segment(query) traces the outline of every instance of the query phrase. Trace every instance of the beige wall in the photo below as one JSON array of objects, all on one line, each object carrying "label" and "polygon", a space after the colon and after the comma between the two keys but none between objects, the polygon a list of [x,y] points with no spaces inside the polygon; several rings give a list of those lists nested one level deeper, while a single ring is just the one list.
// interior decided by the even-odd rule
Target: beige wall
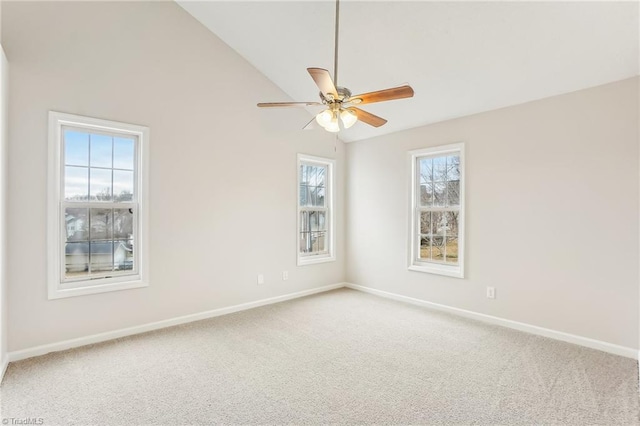
[{"label": "beige wall", "polygon": [[[347,145],[347,177],[343,145],[324,132],[299,132],[309,117],[303,110],[257,110],[255,102],[286,99],[285,94],[174,3],[53,3],[3,2],[1,39],[11,65],[9,164],[9,347],[10,351],[222,307],[343,281],[345,274],[349,282],[631,347],[638,347],[639,272],[638,79],[634,79]],[[54,110],[150,126],[151,287],[50,301],[46,297],[46,191],[47,111]],[[467,159],[467,277],[463,280],[406,271],[407,206],[407,150],[465,140]],[[296,268],[295,236],[296,152],[337,158],[338,206],[346,199],[342,190],[347,183],[347,224],[338,208],[338,262]],[[485,286],[496,286],[497,300],[485,299]],[[265,286],[254,284],[257,273],[265,273]],[[282,269],[290,272],[289,282],[279,280]],[[347,231],[346,251],[341,236]]]},{"label": "beige wall", "polygon": [[6,156],[8,109],[8,65],[1,42],[2,40],[1,36],[2,30],[1,19],[2,1],[0,1],[0,154],[0,187],[3,191],[0,195],[0,246],[2,249],[0,251],[0,381],[2,378],[4,363],[8,362],[7,356],[8,321],[7,298],[6,265],[6,254],[5,249],[6,245],[5,222],[6,217],[5,212],[7,202],[6,195]]},{"label": "beige wall", "polygon": [[7,221],[7,173],[8,115],[8,63],[1,44],[0,45],[0,370],[2,369],[3,363],[8,361],[7,357],[8,345],[8,315],[7,254],[6,250],[7,244]]},{"label": "beige wall", "polygon": [[[344,147],[326,132],[300,131],[310,117],[304,110],[258,110],[256,102],[286,99],[285,94],[173,2],[51,3],[8,2],[3,5],[3,43],[12,68],[10,113],[9,266],[10,331],[8,347],[11,351],[289,293],[343,281],[343,239],[337,240],[338,262],[296,268],[296,152],[337,158],[338,207],[342,205],[344,181]],[[46,280],[46,232],[47,112],[53,110],[150,126],[150,286],[146,288],[48,301]],[[337,210],[337,236],[343,235],[343,211]],[[256,274],[263,273],[267,283],[257,287]],[[289,270],[289,281],[281,281],[281,271]]]},{"label": "beige wall", "polygon": [[[347,281],[403,295],[583,336],[633,348],[638,348],[639,217],[638,78],[388,135],[347,145]],[[408,176],[407,151],[459,141],[466,143],[467,202],[466,217],[466,279],[458,279],[407,270]],[[494,301],[485,297],[486,286],[495,286],[497,297]]]}]

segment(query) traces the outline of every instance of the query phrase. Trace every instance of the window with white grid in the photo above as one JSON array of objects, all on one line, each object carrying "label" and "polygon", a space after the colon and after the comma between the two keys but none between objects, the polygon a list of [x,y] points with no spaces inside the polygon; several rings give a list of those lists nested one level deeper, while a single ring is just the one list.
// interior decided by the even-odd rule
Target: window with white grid
[{"label": "window with white grid", "polygon": [[147,285],[143,279],[146,254],[143,239],[146,235],[144,178],[143,173],[143,147],[149,129],[139,126],[53,112],[50,116],[50,190],[49,269],[50,274],[49,293],[50,298],[64,297],[136,287]]},{"label": "window with white grid", "polygon": [[335,260],[333,245],[333,170],[334,160],[304,155],[298,155],[298,264],[301,265]]},{"label": "window with white grid", "polygon": [[463,144],[453,144],[444,146],[413,151],[410,154],[412,175],[411,196],[410,269],[419,271],[459,277],[464,277],[464,168]]}]

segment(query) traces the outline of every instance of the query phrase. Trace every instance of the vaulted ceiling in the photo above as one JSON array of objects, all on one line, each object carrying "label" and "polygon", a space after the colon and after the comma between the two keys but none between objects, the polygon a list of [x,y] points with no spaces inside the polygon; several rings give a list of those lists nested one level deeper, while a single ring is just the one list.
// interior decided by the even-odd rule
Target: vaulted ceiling
[{"label": "vaulted ceiling", "polygon": [[[348,142],[569,92],[635,76],[639,74],[639,6],[637,2],[443,2],[357,1],[341,0],[338,84],[349,88],[354,94],[391,87],[408,82],[415,90],[415,98],[368,105],[362,108],[389,120],[387,124],[377,129],[360,123],[340,133],[341,139]],[[301,1],[219,1],[207,2],[177,1],[180,5],[281,88],[292,99],[263,99],[256,95],[255,103],[286,100],[318,101],[318,90],[306,71],[306,67],[323,67],[333,72],[333,56],[335,3],[331,1]],[[275,118],[288,119],[288,109],[263,111]],[[303,128],[305,122],[290,122],[291,126]]]}]

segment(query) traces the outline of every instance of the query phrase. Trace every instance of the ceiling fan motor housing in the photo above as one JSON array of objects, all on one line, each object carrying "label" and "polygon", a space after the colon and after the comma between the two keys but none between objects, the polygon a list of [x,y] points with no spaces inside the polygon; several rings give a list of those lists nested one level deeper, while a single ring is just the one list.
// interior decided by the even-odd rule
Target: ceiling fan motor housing
[{"label": "ceiling fan motor housing", "polygon": [[352,94],[348,88],[338,86],[336,88],[338,97],[336,99],[332,99],[332,96],[325,97],[321,91],[320,93],[320,97],[324,103],[329,104],[336,102],[340,103],[348,101]]}]

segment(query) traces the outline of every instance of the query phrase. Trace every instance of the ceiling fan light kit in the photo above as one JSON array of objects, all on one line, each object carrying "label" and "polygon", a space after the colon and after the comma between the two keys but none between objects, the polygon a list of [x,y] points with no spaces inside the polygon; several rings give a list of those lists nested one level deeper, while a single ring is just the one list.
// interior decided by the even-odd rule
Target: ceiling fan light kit
[{"label": "ceiling fan light kit", "polygon": [[357,120],[357,114],[353,111],[347,108],[341,108],[338,103],[330,104],[329,108],[317,114],[315,118],[316,122],[326,130],[330,132],[338,132],[340,129],[340,121],[345,129],[349,128],[355,124]]},{"label": "ceiling fan light kit", "polygon": [[324,105],[328,108],[315,115],[315,120],[321,127],[330,132],[335,133],[341,131],[341,126],[346,129],[354,125],[358,120],[374,127],[380,127],[388,121],[354,106],[397,99],[412,97],[414,93],[413,89],[408,85],[352,96],[349,89],[337,86],[339,10],[339,0],[336,0],[334,66],[334,79],[332,79],[328,70],[321,68],[306,68],[320,90],[321,103],[315,102],[290,102],[258,103],[258,107],[280,107]]}]

